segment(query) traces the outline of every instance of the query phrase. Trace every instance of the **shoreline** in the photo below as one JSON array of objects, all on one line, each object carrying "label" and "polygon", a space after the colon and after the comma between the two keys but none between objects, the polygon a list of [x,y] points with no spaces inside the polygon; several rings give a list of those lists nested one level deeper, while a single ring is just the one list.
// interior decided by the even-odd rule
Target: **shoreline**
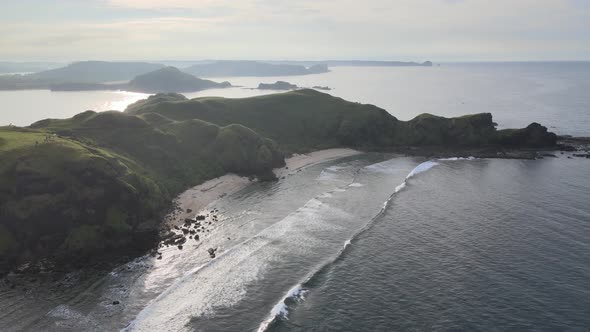
[{"label": "shoreline", "polygon": [[[198,215],[204,213],[208,206],[215,202],[219,199],[237,192],[245,188],[253,182],[246,177],[242,177],[235,174],[227,174],[220,177],[209,180],[203,183],[188,189],[176,197],[173,201],[175,208],[172,212],[165,216],[162,225],[162,231],[166,233],[184,224],[186,219],[193,219]],[[285,159],[286,166],[272,170],[279,180],[289,175],[296,173],[306,167],[314,165],[319,163],[360,154],[364,153],[363,152],[347,148],[334,148],[311,152],[306,154],[297,154]]]}]

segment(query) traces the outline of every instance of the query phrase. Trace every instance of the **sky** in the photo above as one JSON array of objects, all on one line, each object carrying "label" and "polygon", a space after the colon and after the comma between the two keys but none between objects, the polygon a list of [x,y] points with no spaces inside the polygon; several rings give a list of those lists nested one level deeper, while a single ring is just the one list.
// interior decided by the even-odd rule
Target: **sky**
[{"label": "sky", "polygon": [[255,59],[284,60],[354,59],[424,61],[511,61],[590,60],[590,0],[275,0],[0,0],[0,61],[144,60]]}]

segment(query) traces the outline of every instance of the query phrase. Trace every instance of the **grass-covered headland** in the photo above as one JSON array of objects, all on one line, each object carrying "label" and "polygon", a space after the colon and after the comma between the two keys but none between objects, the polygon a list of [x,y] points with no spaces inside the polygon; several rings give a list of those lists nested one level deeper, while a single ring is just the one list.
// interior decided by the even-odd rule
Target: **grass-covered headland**
[{"label": "grass-covered headland", "polygon": [[190,100],[179,94],[159,94],[129,106],[125,112],[83,112],[69,119],[39,121],[26,128],[0,126],[0,273],[19,264],[47,259],[60,263],[88,263],[99,257],[117,257],[140,254],[156,244],[161,216],[171,205],[172,198],[189,187],[230,172],[267,179],[273,179],[272,169],[284,165],[284,156],[291,153],[338,147],[349,147],[366,150],[393,150],[400,147],[538,147],[555,145],[556,136],[537,123],[523,129],[497,131],[490,114],[478,114],[455,118],[445,118],[424,114],[408,122],[400,121],[379,107],[351,102],[312,90],[299,90],[281,94],[241,99],[201,98]]}]

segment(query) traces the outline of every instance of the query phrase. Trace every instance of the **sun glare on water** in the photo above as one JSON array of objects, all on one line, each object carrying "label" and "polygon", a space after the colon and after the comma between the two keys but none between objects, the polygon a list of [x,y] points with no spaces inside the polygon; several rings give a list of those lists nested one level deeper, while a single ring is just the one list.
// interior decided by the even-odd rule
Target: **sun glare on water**
[{"label": "sun glare on water", "polygon": [[122,111],[126,109],[129,105],[138,101],[145,98],[149,97],[149,94],[138,93],[122,91],[116,91],[113,99],[103,103],[97,111],[104,111],[113,110]]}]

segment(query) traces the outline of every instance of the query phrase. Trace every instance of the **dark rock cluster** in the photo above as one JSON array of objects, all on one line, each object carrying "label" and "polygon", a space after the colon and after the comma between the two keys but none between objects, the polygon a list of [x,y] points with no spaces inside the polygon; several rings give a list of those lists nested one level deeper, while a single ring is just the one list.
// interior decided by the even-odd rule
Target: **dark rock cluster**
[{"label": "dark rock cluster", "polygon": [[[172,227],[172,229],[165,229],[162,233],[159,248],[177,246],[179,250],[183,249],[188,240],[200,241],[200,235],[210,232],[210,226],[219,221],[218,217],[219,209],[214,209],[209,212],[210,213],[197,215],[193,218],[185,218],[183,224],[179,226],[177,225]],[[156,250],[152,251],[152,256],[161,259],[161,253]],[[208,251],[211,258],[215,258],[215,251],[218,249],[209,249]],[[177,216],[173,212],[171,216]],[[179,211],[178,206],[176,211]]]}]

